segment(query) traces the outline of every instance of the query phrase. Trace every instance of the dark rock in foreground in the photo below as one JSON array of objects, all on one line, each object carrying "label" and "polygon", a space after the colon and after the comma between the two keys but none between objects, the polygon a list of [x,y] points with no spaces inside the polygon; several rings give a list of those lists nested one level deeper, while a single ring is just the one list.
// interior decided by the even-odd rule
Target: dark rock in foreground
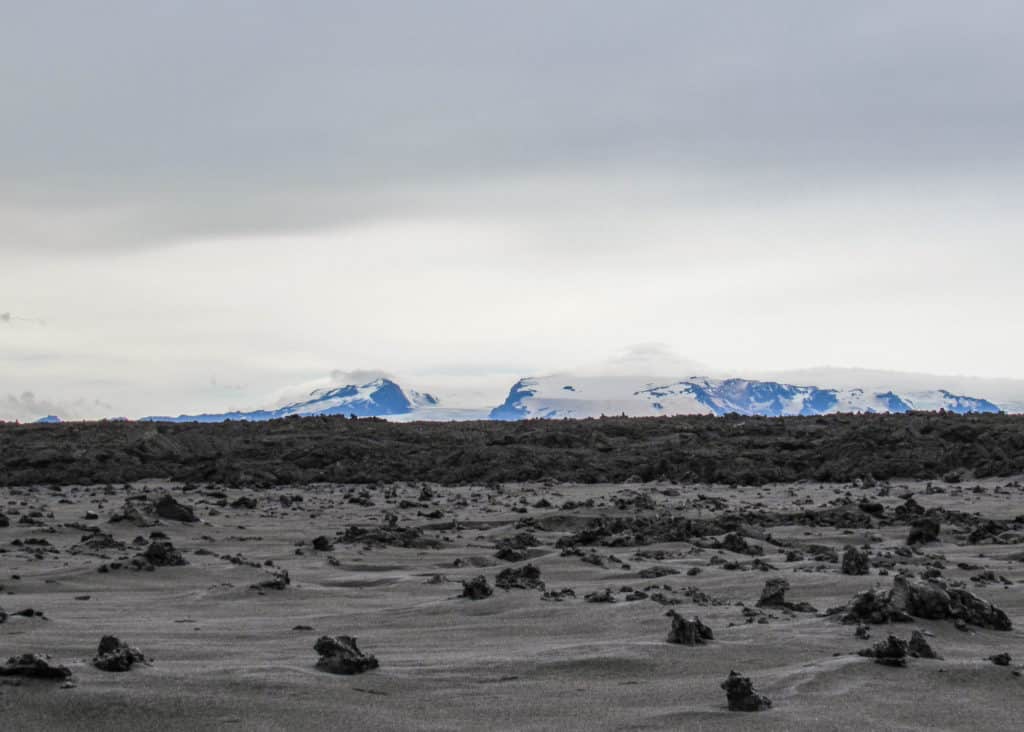
[{"label": "dark rock in foreground", "polygon": [[401,527],[393,524],[386,526],[374,527],[350,526],[337,535],[337,540],[342,543],[360,543],[368,545],[397,546],[395,547],[426,549],[440,548],[442,544],[439,540],[424,536],[423,531],[416,527]]},{"label": "dark rock in foreground", "polygon": [[886,639],[876,644],[871,648],[860,651],[859,655],[866,657],[873,658],[875,662],[884,665],[896,667],[906,667],[908,651],[908,643],[890,634]]},{"label": "dark rock in foreground", "polygon": [[991,603],[963,589],[947,587],[936,581],[916,581],[903,576],[896,576],[892,587],[889,591],[869,590],[856,594],[847,606],[832,610],[829,614],[839,614],[841,621],[850,623],[861,622],[876,624],[891,622],[908,622],[914,617],[929,619],[951,619],[963,623],[996,630],[1012,630],[1012,624],[1007,615]]},{"label": "dark rock in foreground", "polygon": [[363,654],[357,647],[356,638],[343,635],[340,636],[321,636],[314,645],[314,650],[321,656],[316,664],[317,668],[331,673],[348,675],[361,673],[380,667],[375,656]]},{"label": "dark rock in foreground", "polygon": [[116,672],[122,672],[130,670],[135,663],[145,663],[145,657],[138,649],[130,646],[114,636],[107,635],[102,638],[98,647],[97,655],[92,662],[95,667],[103,671]]},{"label": "dark rock in foreground", "polygon": [[666,614],[672,618],[672,626],[668,635],[667,642],[691,646],[703,644],[713,639],[713,633],[710,627],[703,624],[699,617],[688,619],[680,615],[675,610],[671,610]]},{"label": "dark rock in foreground", "polygon": [[926,516],[912,521],[911,528],[907,540],[907,544],[911,545],[934,542],[938,540],[940,529],[940,523],[936,518]]},{"label": "dark rock in foreground", "polygon": [[288,572],[284,569],[279,568],[272,570],[267,578],[252,585],[252,589],[262,589],[285,590],[290,584],[290,577]]},{"label": "dark rock in foreground", "polygon": [[816,608],[806,603],[793,603],[785,600],[785,594],[790,588],[788,581],[783,578],[776,577],[766,581],[760,598],[757,603],[757,607],[779,608],[797,612],[817,612]]},{"label": "dark rock in foreground", "polygon": [[481,575],[468,580],[463,580],[463,590],[461,596],[473,600],[485,599],[493,594],[493,590],[488,583],[485,577]]},{"label": "dark rock in foreground", "polygon": [[178,502],[169,494],[164,494],[155,502],[155,510],[158,516],[170,520],[189,523],[196,522],[199,520],[196,516],[192,507]]},{"label": "dark rock in foreground", "polygon": [[742,711],[751,712],[768,710],[772,705],[772,701],[754,689],[751,680],[747,677],[742,676],[731,670],[729,676],[720,686],[725,690],[727,695],[728,708],[732,711]]},{"label": "dark rock in foreground", "polygon": [[846,546],[842,558],[841,573],[847,575],[866,575],[870,573],[870,563],[868,555],[866,551],[860,550],[853,546]]},{"label": "dark rock in foreground", "polygon": [[151,542],[141,556],[150,564],[155,567],[176,566],[183,566],[188,564],[180,552],[173,545],[169,540],[156,540]]},{"label": "dark rock in foreground", "polygon": [[540,578],[540,570],[531,563],[519,568],[506,568],[499,573],[495,581],[497,587],[507,590],[515,588],[522,589],[534,589],[545,590],[545,584]]},{"label": "dark rock in foreground", "polygon": [[[155,525],[156,521],[131,500],[126,500],[120,510],[111,515],[110,523],[127,522],[139,527],[147,527]],[[142,504],[146,508],[152,510],[152,505],[147,500]]]},{"label": "dark rock in foreground", "polygon": [[0,676],[17,676],[52,679],[65,679],[71,676],[72,672],[65,666],[52,663],[50,657],[44,654],[24,654],[20,656],[10,657],[4,665],[0,667]]},{"label": "dark rock in foreground", "polygon": [[916,658],[931,659],[941,659],[942,657],[935,652],[919,630],[914,630],[908,643],[908,651],[910,655]]}]

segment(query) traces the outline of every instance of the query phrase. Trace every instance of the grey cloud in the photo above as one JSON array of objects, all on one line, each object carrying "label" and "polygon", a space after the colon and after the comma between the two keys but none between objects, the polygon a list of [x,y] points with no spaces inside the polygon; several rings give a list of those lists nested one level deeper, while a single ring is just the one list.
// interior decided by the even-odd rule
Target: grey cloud
[{"label": "grey cloud", "polygon": [[6,201],[0,220],[10,234],[0,248],[30,245],[75,249],[139,245],[191,236],[277,231],[338,225],[429,210],[465,211],[462,191],[482,184],[551,172],[598,169],[609,178],[641,179],[646,171],[732,181],[747,194],[771,195],[924,173],[1018,174],[1023,160],[1017,133],[1024,119],[1024,97],[1016,78],[1024,57],[1019,41],[1024,5],[998,0],[978,6],[932,0],[844,3],[815,0],[686,2],[676,0],[527,2],[259,2],[230,0],[194,3],[110,1],[99,11],[88,4],[41,1],[9,8],[0,32],[0,78],[9,110],[0,120],[0,196]]},{"label": "grey cloud", "polygon": [[616,352],[603,363],[584,369],[595,373],[611,375],[615,374],[682,377],[696,375],[707,375],[711,372],[707,365],[699,361],[681,356],[668,344],[658,342],[649,342],[628,345]]},{"label": "grey cloud", "polygon": [[370,382],[379,378],[383,378],[398,381],[397,377],[384,370],[374,369],[336,370],[331,370],[330,377],[332,384],[341,386],[348,385],[361,385]]}]

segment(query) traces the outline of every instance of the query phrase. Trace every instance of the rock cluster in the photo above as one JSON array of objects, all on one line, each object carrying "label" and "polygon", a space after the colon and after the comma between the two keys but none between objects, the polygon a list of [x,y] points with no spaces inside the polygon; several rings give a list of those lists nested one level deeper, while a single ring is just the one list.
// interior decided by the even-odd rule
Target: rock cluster
[{"label": "rock cluster", "polygon": [[316,641],[314,649],[320,656],[316,664],[317,668],[331,673],[348,675],[362,673],[379,667],[379,663],[374,656],[365,654],[359,650],[355,638],[350,636],[342,635],[340,636],[323,636]]},{"label": "rock cluster", "polygon": [[964,589],[947,587],[937,581],[916,581],[901,575],[895,577],[892,588],[886,591],[869,590],[856,594],[847,605],[830,612],[837,614],[843,622],[880,624],[890,622],[908,622],[913,617],[928,619],[951,619],[971,625],[997,630],[1012,630],[1012,624],[1005,612],[983,599]]},{"label": "rock cluster", "polygon": [[534,589],[545,590],[545,584],[540,578],[540,570],[531,563],[518,568],[505,568],[497,576],[494,584],[498,587],[507,590],[515,588],[520,589]]},{"label": "rock cluster", "polygon": [[493,594],[493,590],[484,576],[480,575],[467,580],[462,580],[463,588],[461,597],[467,598],[473,600],[485,599]]},{"label": "rock cluster", "polygon": [[18,656],[10,657],[4,665],[0,667],[0,676],[16,676],[52,679],[65,679],[71,676],[72,672],[67,667],[53,663],[48,655],[42,654],[35,654],[29,653]]}]

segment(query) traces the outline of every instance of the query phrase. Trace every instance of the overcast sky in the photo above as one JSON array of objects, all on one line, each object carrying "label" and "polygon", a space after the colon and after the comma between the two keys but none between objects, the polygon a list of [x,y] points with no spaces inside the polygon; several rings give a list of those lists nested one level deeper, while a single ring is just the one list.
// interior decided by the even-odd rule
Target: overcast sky
[{"label": "overcast sky", "polygon": [[4,7],[0,40],[0,418],[32,418],[45,409],[83,418],[248,407],[337,371],[386,370],[416,386],[492,400],[520,376],[598,363],[614,354],[671,353],[736,373],[833,365],[1024,378],[1024,136],[1024,6],[1018,1],[579,1],[284,2],[248,0],[57,2],[35,0]]}]

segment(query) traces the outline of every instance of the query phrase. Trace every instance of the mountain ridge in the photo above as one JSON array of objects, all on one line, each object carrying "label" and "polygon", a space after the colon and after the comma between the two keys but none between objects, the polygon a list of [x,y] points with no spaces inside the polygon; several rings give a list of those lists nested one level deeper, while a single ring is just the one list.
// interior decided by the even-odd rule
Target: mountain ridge
[{"label": "mountain ridge", "polygon": [[231,420],[242,421],[263,421],[293,416],[339,415],[361,417],[382,417],[408,414],[419,408],[436,406],[440,401],[433,394],[411,391],[407,392],[393,380],[381,377],[361,385],[349,385],[317,389],[311,392],[308,399],[269,410],[236,411],[191,415],[142,417],[139,421],[148,422],[219,422]]},{"label": "mountain ridge", "polygon": [[579,418],[609,415],[643,416],[696,414],[764,416],[810,416],[843,412],[858,413],[897,413],[944,410],[956,413],[993,413],[1001,411],[1000,407],[986,399],[956,394],[944,389],[898,393],[892,390],[872,391],[859,388],[835,389],[738,378],[718,379],[695,377],[668,383],[646,382],[631,390],[626,389],[630,381],[628,377],[603,378],[597,377],[572,378],[564,376],[523,378],[513,385],[505,402],[491,411],[489,418],[508,421],[530,418]]},{"label": "mountain ridge", "polygon": [[676,380],[638,376],[585,376],[561,374],[520,379],[512,385],[503,403],[491,408],[448,408],[433,394],[407,389],[385,376],[363,383],[314,389],[307,397],[276,408],[209,413],[142,417],[141,422],[189,422],[262,421],[293,416],[341,415],[352,417],[378,417],[396,421],[463,421],[483,419],[507,421],[615,416],[664,416],[687,415],[808,416],[839,413],[896,413],[943,410],[959,414],[1004,412],[1003,408],[988,399],[960,394],[947,389],[903,389],[827,388],[756,379],[693,376]]}]

